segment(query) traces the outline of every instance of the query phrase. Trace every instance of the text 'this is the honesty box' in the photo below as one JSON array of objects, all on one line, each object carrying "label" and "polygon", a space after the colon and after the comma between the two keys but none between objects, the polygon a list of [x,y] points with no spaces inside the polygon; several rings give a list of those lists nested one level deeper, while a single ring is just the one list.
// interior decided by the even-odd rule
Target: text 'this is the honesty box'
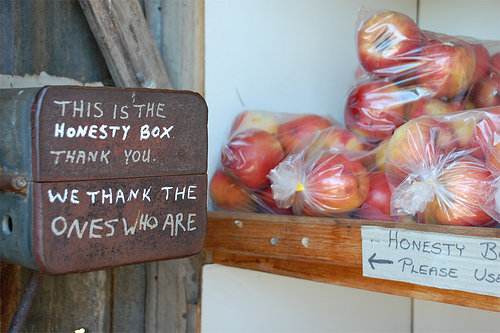
[{"label": "text 'this is the honesty box'", "polygon": [[203,249],[206,233],[207,153],[207,127],[208,111],[204,99],[197,93],[184,91],[98,87],[94,88],[71,86],[50,86],[42,88],[21,89],[5,89],[0,91],[2,136],[0,156],[1,174],[1,259],[55,275],[89,271],[139,263],[185,257],[199,253]]}]

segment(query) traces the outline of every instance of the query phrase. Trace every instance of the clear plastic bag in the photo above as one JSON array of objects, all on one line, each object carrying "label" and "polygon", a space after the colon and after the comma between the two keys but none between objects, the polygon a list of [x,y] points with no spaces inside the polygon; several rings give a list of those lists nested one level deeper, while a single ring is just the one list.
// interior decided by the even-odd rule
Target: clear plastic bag
[{"label": "clear plastic bag", "polygon": [[409,121],[395,131],[387,146],[385,163],[387,179],[393,191],[391,202],[391,214],[395,216],[404,215],[417,216],[420,223],[434,223],[473,226],[489,226],[494,224],[493,220],[481,207],[479,197],[479,188],[492,175],[486,164],[486,154],[489,137],[500,127],[500,107],[478,110],[463,111],[433,116],[423,116]]},{"label": "clear plastic bag", "polygon": [[405,122],[405,105],[409,99],[414,100],[418,98],[414,92],[402,90],[396,83],[388,79],[373,78],[355,85],[348,93],[344,115],[344,119],[346,128],[370,142],[377,143],[388,137],[400,126]]},{"label": "clear plastic bag", "polygon": [[333,126],[341,126],[329,116],[324,116],[313,114],[293,114],[264,111],[247,110],[237,115],[233,122],[226,144],[222,147],[221,158],[221,166],[225,173],[251,190],[262,190],[269,186],[270,182],[267,176],[270,170],[276,166],[297,143],[310,133]]},{"label": "clear plastic bag", "polygon": [[492,174],[492,175],[482,182],[479,191],[480,193],[479,198],[479,202],[484,211],[487,213],[498,222],[500,222],[500,129],[498,129],[489,138],[486,150],[486,165]]},{"label": "clear plastic bag", "polygon": [[209,198],[215,210],[255,213],[279,214],[284,215],[293,215],[293,209],[279,208],[274,201],[271,187],[269,186],[261,190],[251,190],[227,175],[219,168],[212,176],[209,186]]},{"label": "clear plastic bag", "polygon": [[313,149],[320,149],[333,147],[349,151],[354,150],[371,151],[375,147],[353,133],[342,127],[339,123],[329,116],[312,114],[294,114],[255,110],[247,110],[238,114],[235,118],[230,129],[227,140],[221,150],[220,165],[212,177],[209,187],[209,196],[216,209],[249,212],[260,212],[272,214],[293,214],[291,207],[279,207],[273,197],[273,192],[270,186],[269,172],[279,164],[290,151],[294,150],[296,145],[301,145],[304,138],[322,132],[322,146],[310,147],[309,153],[313,154]]},{"label": "clear plastic bag", "polygon": [[[500,175],[496,174],[497,175],[492,175],[486,179],[480,184],[479,191],[479,203],[482,209],[492,218],[496,221],[500,223]],[[498,223],[496,226],[500,226]]]},{"label": "clear plastic bag", "polygon": [[462,36],[451,36],[429,31],[421,30],[411,18],[399,12],[374,9],[362,7],[358,14],[356,36],[356,48],[360,66],[357,71],[357,81],[348,93],[344,114],[346,127],[374,144],[390,136],[396,129],[407,121],[423,115],[433,115],[463,110],[490,107],[500,105],[500,69],[500,41],[484,41]]},{"label": "clear plastic bag", "polygon": [[490,171],[495,175],[500,174],[500,130],[496,129],[490,136],[487,143],[486,152],[486,164]]},{"label": "clear plastic bag", "polygon": [[250,190],[225,174],[223,170],[219,168],[213,174],[209,184],[209,197],[215,209],[227,211],[252,212],[258,212],[259,210],[258,204],[254,195],[251,190]]},{"label": "clear plastic bag", "polygon": [[339,213],[349,212],[359,207],[367,197],[370,187],[368,172],[360,162],[339,152],[324,151],[306,159],[297,159],[291,158],[284,161],[271,171],[270,175],[275,199],[280,207],[292,207],[295,214],[309,216],[334,216]]},{"label": "clear plastic bag", "polygon": [[269,175],[274,199],[279,207],[293,209],[294,214],[299,215],[325,217],[350,217],[350,213],[360,207],[365,201],[370,191],[370,181],[369,170],[373,170],[375,165],[373,150],[350,150],[340,149],[331,145],[328,141],[330,129],[326,129],[314,133],[302,140],[276,168],[272,169]]},{"label": "clear plastic bag", "polygon": [[369,172],[370,186],[370,190],[365,200],[362,205],[353,211],[351,215],[353,218],[367,220],[390,221],[396,220],[391,214],[391,205],[390,207],[392,193],[386,177],[385,172],[375,171]]}]

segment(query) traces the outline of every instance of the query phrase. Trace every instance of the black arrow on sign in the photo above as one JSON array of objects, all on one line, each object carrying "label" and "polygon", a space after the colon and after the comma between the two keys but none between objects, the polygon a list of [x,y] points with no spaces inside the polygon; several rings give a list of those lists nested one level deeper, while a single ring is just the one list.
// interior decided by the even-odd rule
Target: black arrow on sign
[{"label": "black arrow on sign", "polygon": [[370,264],[372,269],[376,269],[375,268],[373,264],[373,263],[384,264],[393,264],[393,262],[392,260],[380,259],[374,259],[376,255],[376,253],[374,253],[368,260],[368,261]]}]

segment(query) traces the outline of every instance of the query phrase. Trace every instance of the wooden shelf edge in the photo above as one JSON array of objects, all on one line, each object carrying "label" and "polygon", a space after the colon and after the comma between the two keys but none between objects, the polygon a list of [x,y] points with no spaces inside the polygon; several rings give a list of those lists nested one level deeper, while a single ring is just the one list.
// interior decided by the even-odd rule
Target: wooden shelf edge
[{"label": "wooden shelf edge", "polygon": [[475,308],[492,311],[500,312],[500,298],[461,291],[428,287],[409,283],[365,277],[362,272],[361,228],[366,225],[458,235],[500,238],[500,229],[429,225],[388,222],[275,215],[209,211],[205,248],[211,255],[211,262],[224,265],[248,269],[360,289]]},{"label": "wooden shelf edge", "polygon": [[383,221],[376,221],[351,219],[329,218],[277,215],[253,213],[232,212],[222,211],[212,211],[208,210],[207,214],[209,221],[223,220],[226,221],[265,221],[271,224],[276,223],[304,223],[310,225],[332,225],[342,227],[359,227],[367,225],[378,226],[390,228],[402,228],[410,230],[424,231],[451,234],[484,237],[500,237],[500,228],[487,228],[475,227],[455,226],[409,223],[402,223]]}]

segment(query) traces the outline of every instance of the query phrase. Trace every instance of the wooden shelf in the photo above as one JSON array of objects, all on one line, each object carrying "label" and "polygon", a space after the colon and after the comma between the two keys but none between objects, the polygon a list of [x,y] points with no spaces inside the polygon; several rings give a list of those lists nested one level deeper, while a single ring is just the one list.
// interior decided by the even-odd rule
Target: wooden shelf
[{"label": "wooden shelf", "polygon": [[327,283],[419,299],[435,301],[481,309],[500,312],[500,298],[461,291],[428,287],[409,283],[372,278],[363,276],[361,227],[367,225],[457,235],[500,238],[500,228],[479,228],[414,224],[403,224],[392,222],[367,221],[344,219],[314,218],[307,217],[209,211],[205,249],[211,253],[214,263]]}]

